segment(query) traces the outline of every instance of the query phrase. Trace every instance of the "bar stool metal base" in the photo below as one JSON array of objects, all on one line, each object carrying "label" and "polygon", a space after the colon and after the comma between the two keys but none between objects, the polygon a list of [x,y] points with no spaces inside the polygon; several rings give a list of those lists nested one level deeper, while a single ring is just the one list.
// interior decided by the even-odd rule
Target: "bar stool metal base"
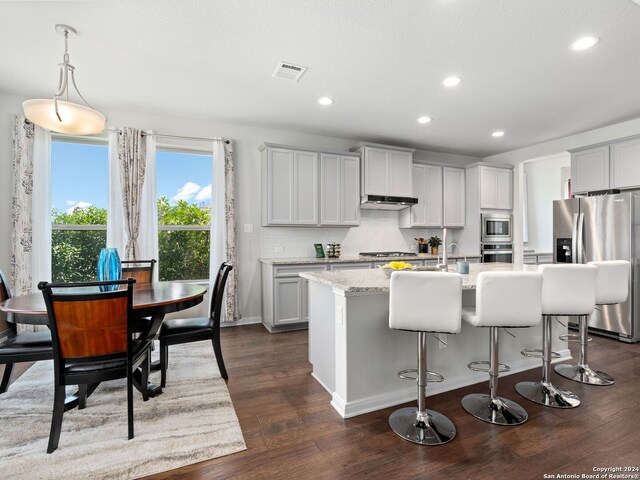
[{"label": "bar stool metal base", "polygon": [[449,418],[437,412],[428,409],[420,415],[417,408],[413,407],[406,407],[393,412],[389,418],[389,425],[397,435],[408,441],[418,444],[425,445],[441,445],[450,442],[456,436],[456,428]]},{"label": "bar stool metal base", "polygon": [[477,393],[466,395],[462,400],[462,406],[468,413],[480,420],[497,425],[518,425],[523,423],[527,420],[528,415],[524,408],[511,400],[501,397],[495,397],[492,399],[490,395]]},{"label": "bar stool metal base", "polygon": [[520,382],[515,387],[517,392],[524,397],[534,402],[545,406],[557,408],[574,408],[580,405],[580,400],[576,395],[570,392],[562,390],[554,386],[550,383],[534,382]]},{"label": "bar stool metal base", "polygon": [[604,372],[592,370],[588,365],[568,365],[564,364],[562,365],[555,365],[555,371],[560,375],[574,381],[586,384],[604,386],[614,385],[614,378]]}]

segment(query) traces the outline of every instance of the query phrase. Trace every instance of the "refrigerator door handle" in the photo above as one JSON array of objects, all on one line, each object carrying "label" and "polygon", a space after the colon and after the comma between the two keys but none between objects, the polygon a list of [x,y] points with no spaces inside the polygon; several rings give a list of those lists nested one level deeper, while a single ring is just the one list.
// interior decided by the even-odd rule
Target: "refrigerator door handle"
[{"label": "refrigerator door handle", "polygon": [[572,235],[571,256],[572,254],[571,261],[573,263],[578,263],[577,253],[578,251],[578,244],[577,246],[578,241],[577,236],[578,214],[577,213],[573,215],[572,230]]},{"label": "refrigerator door handle", "polygon": [[577,254],[577,259],[580,264],[584,263],[584,238],[583,234],[584,220],[584,213],[580,213],[579,215],[577,227],[577,245],[578,249]]}]

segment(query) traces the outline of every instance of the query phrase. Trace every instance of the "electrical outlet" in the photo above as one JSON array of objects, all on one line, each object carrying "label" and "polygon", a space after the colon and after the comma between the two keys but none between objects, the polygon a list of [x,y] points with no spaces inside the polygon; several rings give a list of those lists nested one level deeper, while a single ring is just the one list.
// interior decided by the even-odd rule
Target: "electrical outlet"
[{"label": "electrical outlet", "polygon": [[442,333],[438,335],[441,341],[438,341],[439,347],[439,349],[443,349],[447,348],[447,344],[448,342],[447,338],[447,334]]},{"label": "electrical outlet", "polygon": [[280,246],[276,246],[275,248],[274,246],[274,252],[277,253],[283,253],[284,251],[284,247]]},{"label": "electrical outlet", "polygon": [[244,233],[253,233],[253,224],[244,224]]}]

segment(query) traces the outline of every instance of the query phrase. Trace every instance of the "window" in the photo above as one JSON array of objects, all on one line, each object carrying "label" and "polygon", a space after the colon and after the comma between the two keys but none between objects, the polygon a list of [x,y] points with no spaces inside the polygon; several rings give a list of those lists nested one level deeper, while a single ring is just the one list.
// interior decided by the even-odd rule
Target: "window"
[{"label": "window", "polygon": [[211,186],[212,170],[212,154],[163,149],[159,147],[156,154],[157,162],[156,168],[157,176],[159,249],[159,280],[203,280],[209,278]]},{"label": "window", "polygon": [[51,146],[52,232],[52,281],[57,282],[70,282],[95,280],[96,265],[100,250],[106,246],[107,195],[108,175],[108,148],[106,143],[76,143],[53,138]]}]

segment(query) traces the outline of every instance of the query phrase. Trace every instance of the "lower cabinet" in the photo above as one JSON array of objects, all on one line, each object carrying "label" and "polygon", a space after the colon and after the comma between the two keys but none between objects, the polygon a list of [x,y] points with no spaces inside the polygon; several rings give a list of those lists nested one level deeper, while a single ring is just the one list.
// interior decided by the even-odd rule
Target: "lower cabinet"
[{"label": "lower cabinet", "polygon": [[523,263],[526,264],[540,265],[541,264],[553,264],[553,254],[524,253],[523,258]]},{"label": "lower cabinet", "polygon": [[307,328],[308,319],[307,280],[300,277],[298,273],[312,271],[324,271],[328,267],[324,264],[298,265],[275,265],[262,263],[262,323],[271,332],[294,330]]}]

